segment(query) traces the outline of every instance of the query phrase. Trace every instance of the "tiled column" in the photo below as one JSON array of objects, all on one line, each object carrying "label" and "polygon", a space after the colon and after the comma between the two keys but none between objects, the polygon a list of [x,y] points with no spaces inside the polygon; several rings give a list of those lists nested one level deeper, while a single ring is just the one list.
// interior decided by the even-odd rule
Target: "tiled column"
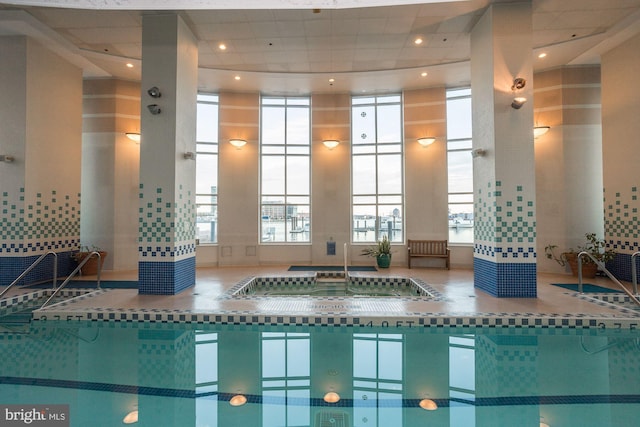
[{"label": "tiled column", "polygon": [[[603,161],[605,228],[605,239],[609,247],[616,249],[617,253],[616,259],[608,267],[619,279],[631,281],[632,255],[640,250],[640,222],[639,218],[640,204],[640,168],[640,151],[638,147],[638,135],[640,131],[640,121],[638,115],[637,101],[640,94],[640,87],[635,83],[640,62],[640,36],[636,35],[602,56],[602,117]],[[640,272],[640,256],[633,259]]]},{"label": "tiled column", "polygon": [[[145,294],[175,294],[195,284],[195,161],[186,157],[186,153],[195,153],[196,106],[197,90],[197,41],[181,18],[174,14],[143,16],[143,30],[141,106],[140,200],[139,221],[139,292]],[[159,94],[154,94],[152,88],[157,88]]]},{"label": "tiled column", "polygon": [[[0,155],[5,156],[0,163],[0,285],[8,285],[42,254],[51,251],[58,253],[59,276],[69,274],[71,251],[78,248],[80,227],[80,169],[82,94],[82,74],[80,70],[28,37],[11,37],[0,37],[0,93],[2,97],[0,108]],[[53,258],[49,257],[24,280],[28,283],[49,279],[52,275]]]},{"label": "tiled column", "polygon": [[[485,151],[474,159],[475,234],[474,239],[474,285],[497,297],[536,297],[535,176],[533,139],[532,60],[532,30],[531,3],[524,2],[512,4],[497,4],[490,6],[474,28],[471,35],[471,73],[473,105],[473,148]],[[524,97],[529,100],[519,109],[512,108],[514,97]],[[527,82],[522,89],[512,90],[515,78],[523,78]]]}]

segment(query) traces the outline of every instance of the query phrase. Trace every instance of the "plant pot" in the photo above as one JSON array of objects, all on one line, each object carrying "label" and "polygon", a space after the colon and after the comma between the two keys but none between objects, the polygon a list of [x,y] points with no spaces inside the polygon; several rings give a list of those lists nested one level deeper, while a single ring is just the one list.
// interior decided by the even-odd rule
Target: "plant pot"
[{"label": "plant pot", "polygon": [[[597,273],[598,268],[597,264],[591,262],[587,262],[583,257],[582,268],[582,278],[595,278]],[[570,267],[572,272],[572,275],[576,277],[578,276],[578,261],[576,253],[564,253],[563,255]]]},{"label": "plant pot", "polygon": [[391,254],[381,254],[376,257],[377,265],[380,268],[389,268],[391,261]]},{"label": "plant pot", "polygon": [[[96,256],[91,257],[82,267],[80,271],[81,275],[97,275],[98,267],[98,260],[100,260],[100,265],[101,269],[104,264],[105,259],[108,253],[104,251],[98,251],[100,255],[100,259]],[[90,252],[78,252],[74,257],[79,264],[88,256],[92,253]]]}]

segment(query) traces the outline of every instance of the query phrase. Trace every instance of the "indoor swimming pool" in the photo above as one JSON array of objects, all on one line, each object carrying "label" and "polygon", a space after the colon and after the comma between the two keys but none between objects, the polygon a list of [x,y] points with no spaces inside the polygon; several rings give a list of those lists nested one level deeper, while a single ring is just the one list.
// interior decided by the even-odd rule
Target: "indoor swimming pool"
[{"label": "indoor swimming pool", "polygon": [[379,327],[231,325],[133,322],[34,321],[21,332],[0,332],[0,347],[3,358],[0,369],[0,417],[39,408],[44,413],[64,416],[59,426],[116,426],[131,423],[142,426],[253,427],[407,427],[420,426],[477,427],[502,426],[599,427],[636,425],[640,407],[640,333],[634,329],[616,330],[557,328],[477,328],[394,327],[391,321]]}]

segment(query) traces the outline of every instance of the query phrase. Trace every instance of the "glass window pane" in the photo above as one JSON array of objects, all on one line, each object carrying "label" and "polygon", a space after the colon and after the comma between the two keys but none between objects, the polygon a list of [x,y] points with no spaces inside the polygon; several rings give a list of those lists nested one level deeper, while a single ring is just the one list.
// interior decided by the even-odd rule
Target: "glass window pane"
[{"label": "glass window pane", "polygon": [[461,99],[453,99],[447,101],[447,115],[446,119],[447,125],[447,139],[457,139],[470,138],[472,137],[471,98],[463,98]]},{"label": "glass window pane", "polygon": [[306,155],[308,156],[310,152],[310,147],[308,146],[292,146],[288,145],[286,149],[287,154],[292,155]]},{"label": "glass window pane", "polygon": [[264,146],[263,144],[262,149],[262,154],[265,155],[272,155],[270,154],[280,155],[285,154],[285,146],[283,145],[274,145],[268,146],[270,145]]},{"label": "glass window pane", "polygon": [[375,231],[377,222],[376,209],[376,205],[355,205],[353,208],[353,222],[352,226],[353,232],[353,242],[372,242],[376,241],[376,231]]},{"label": "glass window pane", "polygon": [[382,195],[378,197],[378,202],[381,204],[401,204],[402,202],[402,196],[400,195]]},{"label": "glass window pane", "polygon": [[[464,149],[471,150],[472,148],[472,140],[470,139],[465,139],[461,140],[456,140],[448,141],[447,144],[447,149],[450,150],[457,150]],[[471,155],[469,152],[469,156]]]},{"label": "glass window pane", "polygon": [[354,196],[353,199],[353,204],[375,204],[376,202],[376,196]]},{"label": "glass window pane", "polygon": [[287,144],[294,144],[309,145],[310,141],[310,112],[308,108],[287,108]]},{"label": "glass window pane", "polygon": [[203,154],[218,153],[218,144],[216,143],[197,143],[196,148],[196,152],[199,154]]},{"label": "glass window pane", "polygon": [[402,159],[400,155],[380,155],[378,161],[380,166],[378,169],[378,194],[398,194],[402,193]]},{"label": "glass window pane", "polygon": [[196,134],[196,140],[203,142],[218,142],[218,105],[212,104],[198,104],[197,109]]},{"label": "glass window pane", "polygon": [[448,209],[449,213],[449,241],[453,243],[473,243],[474,239],[474,228],[473,203],[466,204],[450,204]]},{"label": "glass window pane", "polygon": [[473,168],[472,157],[468,151],[463,151],[459,152],[448,152],[447,160],[448,162],[448,190],[450,193],[473,192]]},{"label": "glass window pane", "polygon": [[369,154],[375,154],[376,152],[376,146],[371,144],[368,144],[364,145],[352,145],[352,155]]},{"label": "glass window pane", "polygon": [[380,205],[379,208],[379,234],[378,239],[385,235],[393,242],[401,242],[403,239],[403,222],[401,206],[399,205]]},{"label": "glass window pane", "polygon": [[377,130],[377,139],[378,143],[395,142],[400,142],[402,139],[402,129],[401,131],[402,124],[400,104],[395,105],[387,105],[378,107]]},{"label": "glass window pane", "polygon": [[310,197],[308,196],[287,196],[286,199],[286,203],[289,204],[297,204],[306,205],[310,204]]},{"label": "glass window pane", "polygon": [[370,156],[357,156],[353,157],[352,166],[353,182],[352,186],[354,195],[365,194],[376,194],[376,157],[372,155]]},{"label": "glass window pane", "polygon": [[218,163],[218,159],[217,155],[202,154],[196,157],[196,193],[201,194],[213,194],[217,193]]},{"label": "glass window pane", "polygon": [[307,156],[288,156],[286,160],[287,168],[287,194],[292,194],[296,195],[303,194],[309,194],[309,189],[310,185],[309,181],[310,173],[310,163],[309,165],[310,158]]},{"label": "glass window pane", "polygon": [[215,94],[211,94],[199,93],[197,96],[197,101],[209,102],[218,103],[219,101],[219,95]]},{"label": "glass window pane", "polygon": [[286,229],[288,237],[288,240],[293,241],[304,242],[309,241],[310,235],[309,206],[305,205],[288,205],[287,208]]},{"label": "glass window pane", "polygon": [[450,204],[455,203],[473,203],[473,194],[471,193],[464,193],[460,194],[449,194],[449,202]]},{"label": "glass window pane", "polygon": [[284,194],[285,190],[285,156],[262,156],[262,194]]},{"label": "glass window pane", "polygon": [[262,107],[261,128],[261,141],[263,145],[268,144],[285,144],[285,111],[283,108],[275,107]]},{"label": "glass window pane", "polygon": [[353,108],[352,115],[352,144],[375,143],[376,139],[375,124],[375,106],[359,106]]},{"label": "glass window pane", "polygon": [[382,144],[377,146],[378,152],[378,153],[382,154],[389,153],[401,153],[402,149],[401,144],[397,144],[393,143],[395,144]]}]

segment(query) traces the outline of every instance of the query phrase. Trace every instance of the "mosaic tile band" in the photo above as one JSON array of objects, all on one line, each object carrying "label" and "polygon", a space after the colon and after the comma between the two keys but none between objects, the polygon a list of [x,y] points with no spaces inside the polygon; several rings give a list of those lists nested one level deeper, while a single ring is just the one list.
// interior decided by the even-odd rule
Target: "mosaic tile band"
[{"label": "mosaic tile band", "polygon": [[527,263],[536,264],[536,216],[534,202],[529,196],[535,197],[535,193],[527,190],[520,184],[511,189],[504,189],[501,180],[494,183],[488,182],[485,189],[478,188],[474,210],[475,225],[474,232],[474,256],[489,261]]}]

